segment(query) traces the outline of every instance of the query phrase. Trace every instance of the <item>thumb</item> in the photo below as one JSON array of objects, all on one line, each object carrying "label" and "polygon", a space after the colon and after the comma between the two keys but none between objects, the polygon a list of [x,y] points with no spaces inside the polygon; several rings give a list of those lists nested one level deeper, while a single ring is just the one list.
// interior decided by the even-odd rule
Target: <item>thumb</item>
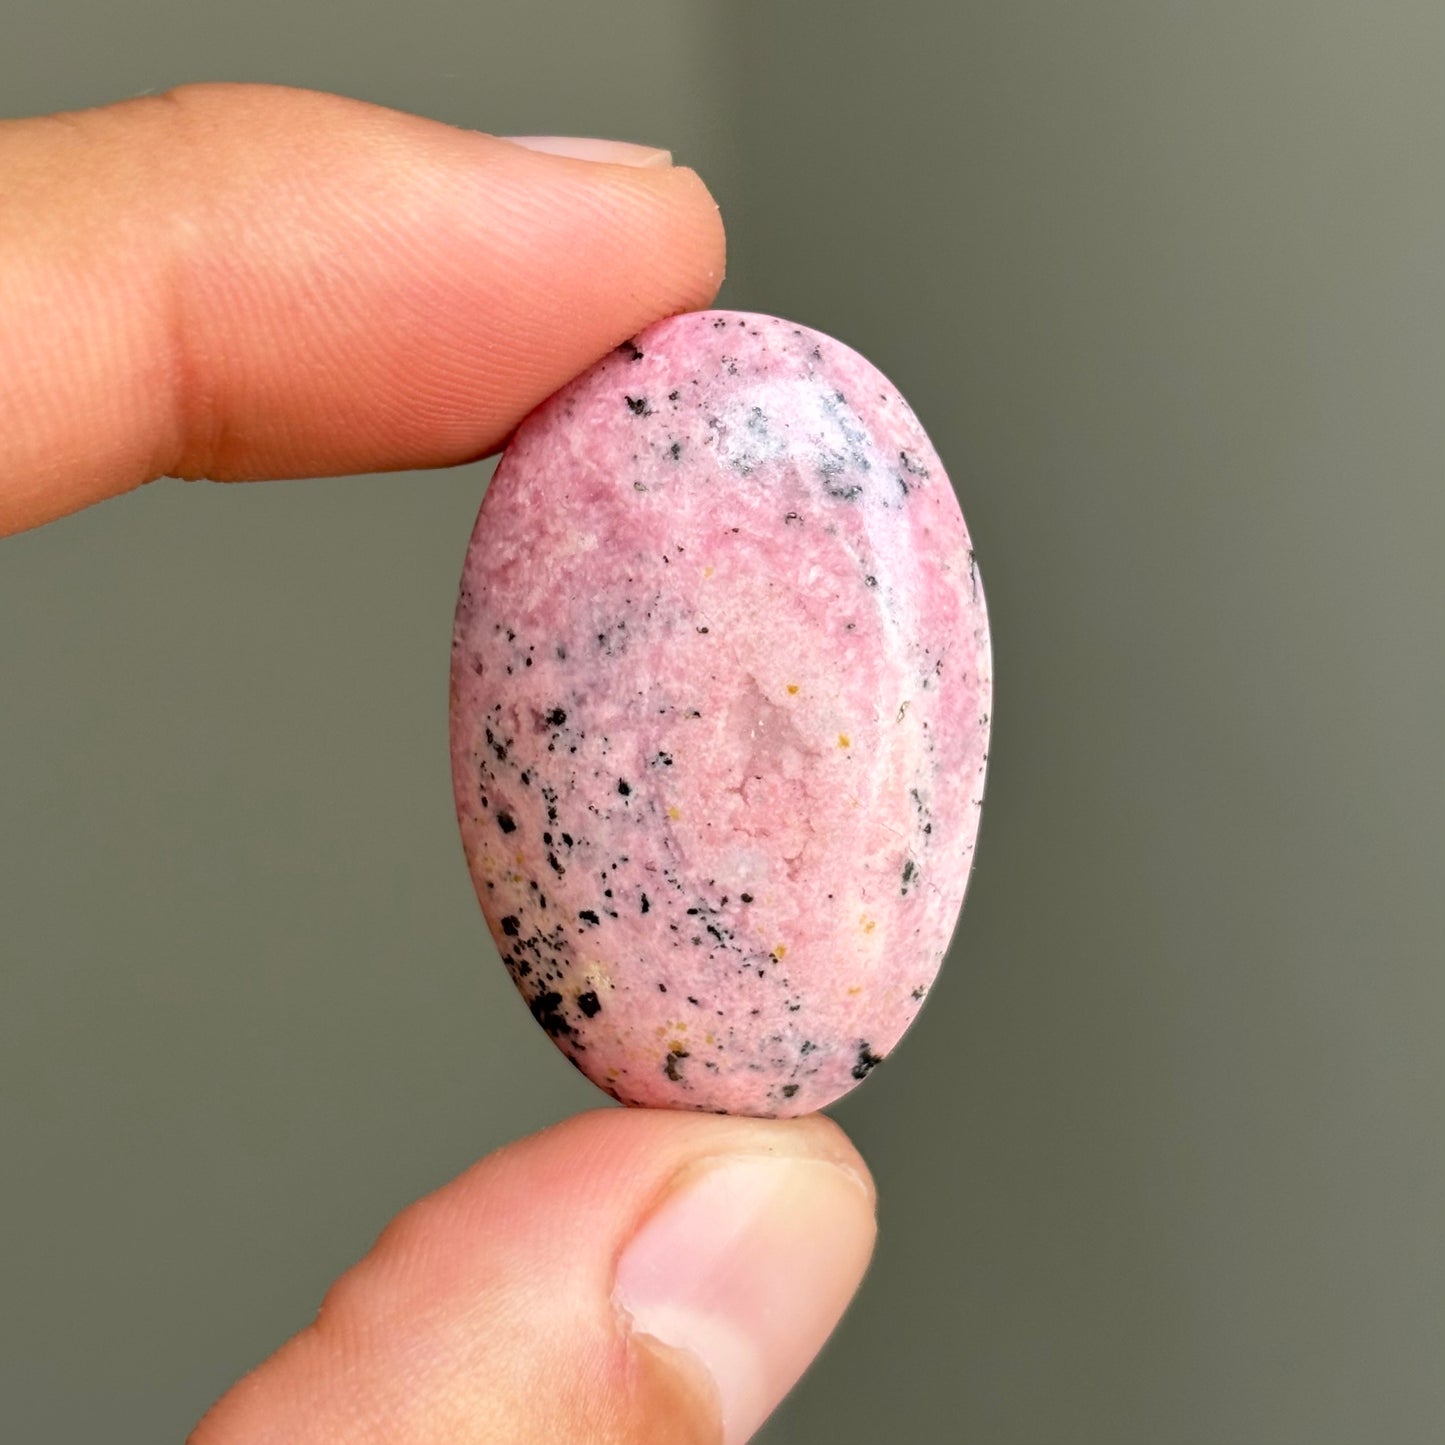
[{"label": "thumb", "polygon": [[367,1256],[331,1287],[315,1321],[228,1393],[199,1424],[190,1445],[431,1444],[444,1440],[569,1445],[740,1445],[752,1435],[821,1348],[863,1276],[874,1240],[873,1189],[865,1165],[837,1127],[821,1117],[776,1121],[632,1110],[590,1112],[501,1150],[397,1217]]}]

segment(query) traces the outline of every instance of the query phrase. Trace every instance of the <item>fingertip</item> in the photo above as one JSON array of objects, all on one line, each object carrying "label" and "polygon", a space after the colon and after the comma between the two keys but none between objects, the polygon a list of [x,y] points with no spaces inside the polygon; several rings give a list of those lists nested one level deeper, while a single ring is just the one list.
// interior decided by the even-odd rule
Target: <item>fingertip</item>
[{"label": "fingertip", "polygon": [[0,165],[8,179],[0,204],[0,373],[14,379],[10,425],[0,439],[0,534],[34,525],[164,474],[229,480],[407,469],[464,462],[493,451],[531,408],[622,340],[663,316],[709,304],[722,281],[726,251],[719,209],[699,176],[685,167],[628,166],[567,158],[341,97],[272,86],[198,85],[65,117],[0,125]]},{"label": "fingertip", "polygon": [[828,1158],[767,1153],[728,1155],[701,1160],[674,1178],[664,1198],[629,1239],[618,1262],[613,1296],[634,1331],[683,1353],[701,1365],[715,1392],[724,1445],[743,1445],[790,1390],[829,1337],[866,1271],[876,1233],[872,1193],[855,1171]]},{"label": "fingertip", "polygon": [[334,1285],[316,1324],[296,1338],[214,1409],[192,1445],[241,1439],[384,1438],[392,1445],[447,1439],[741,1444],[796,1381],[836,1325],[866,1268],[873,1244],[873,1192],[867,1169],[840,1129],[822,1118],[773,1121],[610,1108],[583,1115],[500,1150],[397,1218],[366,1258]]}]

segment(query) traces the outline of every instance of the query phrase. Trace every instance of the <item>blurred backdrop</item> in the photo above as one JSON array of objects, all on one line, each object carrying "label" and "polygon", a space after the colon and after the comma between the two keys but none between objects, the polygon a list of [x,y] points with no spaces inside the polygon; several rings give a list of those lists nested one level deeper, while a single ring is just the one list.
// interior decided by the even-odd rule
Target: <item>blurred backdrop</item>
[{"label": "blurred backdrop", "polygon": [[[0,27],[0,107],[13,114],[89,105],[194,79],[258,79],[329,89],[499,133],[598,134],[667,145],[710,180],[731,228],[730,306],[781,312],[860,348],[911,398],[958,485],[992,603],[998,680],[992,770],[977,870],[948,967],[906,1047],[836,1111],[879,1175],[883,1235],[869,1282],[831,1347],[764,1436],[780,1442],[1408,1445],[1445,1438],[1445,667],[1445,8],[1342,0],[701,4],[662,0],[548,3],[8,0]],[[175,1440],[230,1381],[308,1319],[325,1288],[397,1209],[503,1141],[600,1101],[531,1023],[496,960],[466,878],[449,796],[445,675],[456,577],[488,467],[443,473],[222,489],[166,483],[0,546],[0,1435],[15,1442]]]}]

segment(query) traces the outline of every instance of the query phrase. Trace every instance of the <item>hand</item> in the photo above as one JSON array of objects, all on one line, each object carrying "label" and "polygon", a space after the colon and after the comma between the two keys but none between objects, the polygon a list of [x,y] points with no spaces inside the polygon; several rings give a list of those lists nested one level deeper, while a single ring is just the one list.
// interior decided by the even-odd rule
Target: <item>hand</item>
[{"label": "hand", "polygon": [[[574,159],[330,96],[262,87],[200,86],[80,114],[0,123],[0,535],[40,524],[163,475],[230,480],[449,465],[494,451],[531,407],[627,336],[669,313],[708,304],[722,279],[723,235],[715,206],[697,176],[635,146]],[[329,1292],[315,1321],[230,1391],[195,1429],[194,1445],[590,1441],[635,1445],[746,1440],[816,1354],[856,1288],[873,1245],[873,1192],[865,1166],[838,1129],[822,1118],[782,1122],[607,1109],[583,1115],[500,1151],[403,1213]]]}]

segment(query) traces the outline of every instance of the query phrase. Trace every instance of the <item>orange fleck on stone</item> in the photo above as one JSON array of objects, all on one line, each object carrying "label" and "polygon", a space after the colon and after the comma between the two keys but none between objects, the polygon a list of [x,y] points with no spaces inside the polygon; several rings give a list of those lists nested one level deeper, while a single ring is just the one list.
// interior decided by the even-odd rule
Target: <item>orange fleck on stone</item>
[{"label": "orange fleck on stone", "polygon": [[787,684],[787,691],[789,695],[796,695],[799,690],[799,684]]},{"label": "orange fleck on stone", "polygon": [[859,995],[862,991],[861,986],[853,986],[846,991],[848,996],[850,997]]},{"label": "orange fleck on stone", "polygon": [[860,918],[862,929],[865,933],[871,933],[876,928],[876,921],[863,914]]},{"label": "orange fleck on stone", "polygon": [[787,954],[787,946],[781,943],[772,950],[772,955],[775,959],[780,960]]},{"label": "orange fleck on stone", "polygon": [[851,740],[847,734],[840,733],[838,737],[838,747],[846,749],[851,747]]},{"label": "orange fleck on stone", "polygon": [[673,805],[669,805],[667,809],[667,814],[670,819],[677,822],[681,817],[681,813],[680,809]]}]

